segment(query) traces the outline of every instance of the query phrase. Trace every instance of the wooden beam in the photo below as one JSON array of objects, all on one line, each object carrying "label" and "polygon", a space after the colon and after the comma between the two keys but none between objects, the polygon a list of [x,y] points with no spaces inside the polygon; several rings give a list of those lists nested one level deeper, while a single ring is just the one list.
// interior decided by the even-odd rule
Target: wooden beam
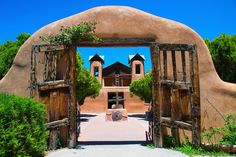
[{"label": "wooden beam", "polygon": [[193,62],[190,62],[191,77],[191,81],[193,84],[193,92],[191,96],[192,114],[192,126],[193,124],[192,133],[192,143],[194,147],[199,147],[201,144],[201,119],[200,101],[200,95],[199,76],[199,72],[198,59],[197,48],[195,45],[193,51],[190,52],[190,60]]},{"label": "wooden beam", "polygon": [[172,61],[173,75],[174,81],[177,81],[177,73],[176,60],[175,50],[171,50],[172,57]]},{"label": "wooden beam", "polygon": [[160,53],[159,48],[157,43],[152,43],[150,48],[152,64],[152,83],[153,99],[152,97],[153,103],[152,109],[153,111],[153,141],[156,147],[161,147],[163,146],[162,141],[161,129],[161,125],[160,120],[161,116],[160,111],[161,113],[160,96],[160,92],[159,94],[160,88],[159,82],[160,80],[160,59]]},{"label": "wooden beam", "polygon": [[68,113],[69,123],[69,132],[68,147],[70,148],[74,148],[76,145],[77,138],[76,131],[77,127],[76,126],[77,110],[76,101],[76,80],[75,76],[76,70],[76,46],[71,46],[68,53],[69,53],[70,66],[69,69],[69,77],[71,81],[69,89],[70,93],[69,104],[68,109],[69,115]]},{"label": "wooden beam", "polygon": [[51,89],[64,88],[68,88],[69,86],[69,84],[63,80],[59,80],[57,81],[53,81],[43,82],[39,84],[38,85],[40,91],[51,90]]},{"label": "wooden beam", "polygon": [[170,88],[176,88],[184,90],[189,90],[190,86],[191,88],[191,83],[187,82],[178,81],[166,80],[161,80],[160,83],[162,85],[168,86]]},{"label": "wooden beam", "polygon": [[47,129],[51,129],[58,128],[59,127],[68,125],[68,121],[69,123],[68,118],[64,118],[64,119],[54,121],[47,123],[46,124]]},{"label": "wooden beam", "polygon": [[186,81],[186,63],[185,52],[183,49],[181,52],[182,68],[182,78],[185,83]]},{"label": "wooden beam", "polygon": [[164,72],[163,76],[164,74],[163,79],[166,80],[167,78],[167,51],[165,50],[163,50],[163,66]]},{"label": "wooden beam", "polygon": [[182,50],[187,51],[191,51],[195,48],[194,47],[193,45],[185,44],[181,44],[167,43],[161,43],[159,46],[160,50],[173,51],[171,50],[180,51]]},{"label": "wooden beam", "polygon": [[125,99],[109,99],[108,102],[118,102],[116,101],[120,102],[125,101]]},{"label": "wooden beam", "polygon": [[171,126],[173,123],[177,125],[178,128],[179,126],[179,128],[192,131],[192,125],[189,123],[181,121],[172,121],[170,117],[161,117],[161,121],[162,125],[164,125],[168,127],[172,127]]},{"label": "wooden beam", "polygon": [[65,80],[56,80],[54,81],[45,81],[36,83],[34,84],[40,86],[51,85],[55,85],[63,83],[67,83],[66,82]]},{"label": "wooden beam", "polygon": [[44,52],[55,51],[65,50],[67,48],[63,45],[51,45],[53,44],[47,45],[49,44],[42,44],[44,45],[39,45],[40,52]]},{"label": "wooden beam", "polygon": [[52,150],[58,149],[57,148],[57,140],[59,132],[59,130],[51,130],[49,136],[49,148],[47,149]]},{"label": "wooden beam", "polygon": [[153,38],[102,38],[102,41],[98,43],[94,43],[91,41],[84,41],[79,44],[79,47],[110,47],[114,47],[123,46],[121,47],[130,46],[150,46],[151,41],[152,42],[155,42],[155,39]]}]

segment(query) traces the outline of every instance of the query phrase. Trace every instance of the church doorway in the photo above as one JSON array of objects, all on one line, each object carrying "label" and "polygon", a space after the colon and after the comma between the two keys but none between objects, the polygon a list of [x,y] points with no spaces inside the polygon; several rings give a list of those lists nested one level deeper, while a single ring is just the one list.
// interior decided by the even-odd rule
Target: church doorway
[{"label": "church doorway", "polygon": [[[125,108],[124,103],[125,99],[124,101],[124,92],[117,92],[119,93],[113,92],[108,92],[108,98],[107,103],[108,101],[107,105],[108,103],[108,109],[121,109]],[[116,103],[117,101],[118,103],[118,104]]]}]

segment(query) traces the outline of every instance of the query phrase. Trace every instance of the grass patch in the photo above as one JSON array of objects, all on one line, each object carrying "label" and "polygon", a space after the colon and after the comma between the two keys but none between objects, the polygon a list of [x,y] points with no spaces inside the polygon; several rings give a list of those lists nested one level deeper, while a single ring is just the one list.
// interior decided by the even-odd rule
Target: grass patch
[{"label": "grass patch", "polygon": [[183,153],[190,156],[190,157],[198,155],[207,156],[205,155],[212,156],[235,156],[235,153],[234,155],[232,154],[227,153],[222,151],[210,150],[205,149],[201,147],[197,148],[192,147],[190,144],[184,144],[179,147],[172,147],[171,149],[182,152]]},{"label": "grass patch", "polygon": [[152,142],[151,144],[147,144],[147,147],[151,149],[155,149],[156,148],[154,144]]}]

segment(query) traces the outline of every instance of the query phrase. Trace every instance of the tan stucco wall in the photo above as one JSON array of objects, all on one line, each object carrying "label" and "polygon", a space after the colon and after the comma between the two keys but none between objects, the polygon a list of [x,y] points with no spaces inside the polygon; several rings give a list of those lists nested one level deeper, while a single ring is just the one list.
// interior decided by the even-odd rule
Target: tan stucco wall
[{"label": "tan stucco wall", "polygon": [[99,61],[94,61],[90,63],[90,73],[93,77],[94,75],[94,68],[97,66],[99,70],[98,73],[99,71],[98,76],[99,77],[96,77],[98,81],[102,84],[103,84],[102,79],[102,72],[103,66],[101,62]]},{"label": "tan stucco wall", "polygon": [[135,96],[131,96],[129,91],[129,87],[103,87],[100,91],[99,96],[94,99],[92,98],[86,98],[84,104],[80,107],[80,111],[83,113],[87,113],[85,112],[92,113],[99,113],[106,112],[108,108],[108,92],[116,92],[116,91],[125,93],[124,94],[124,100],[125,98],[124,105],[124,106],[128,113],[145,113],[145,111],[147,111],[149,106],[148,105],[144,105],[144,103],[139,97]]},{"label": "tan stucco wall", "polygon": [[[132,81],[137,80],[144,77],[144,66],[143,61],[135,60],[134,61],[133,60],[131,64],[132,72]],[[139,64],[140,66],[140,74],[136,74],[136,65]]]},{"label": "tan stucco wall", "polygon": [[61,26],[71,26],[86,21],[95,20],[98,22],[96,32],[99,37],[111,37],[134,38],[149,38],[147,37],[155,38],[157,42],[163,42],[195,44],[197,45],[199,60],[200,77],[201,99],[202,128],[206,128],[217,125],[223,122],[220,115],[213,107],[209,105],[205,99],[207,96],[213,103],[215,108],[216,108],[223,114],[232,113],[236,113],[236,85],[224,82],[219,78],[216,72],[208,49],[202,38],[194,31],[190,28],[180,23],[170,20],[152,15],[130,7],[110,6],[103,7],[97,7],[55,22],[48,25],[42,28],[32,35],[23,45],[20,49],[15,58],[12,67],[5,77],[0,82],[0,91],[4,91],[23,96],[29,96],[29,91],[28,87],[29,85],[30,57],[31,45],[37,43],[41,40],[38,37],[57,33]]}]

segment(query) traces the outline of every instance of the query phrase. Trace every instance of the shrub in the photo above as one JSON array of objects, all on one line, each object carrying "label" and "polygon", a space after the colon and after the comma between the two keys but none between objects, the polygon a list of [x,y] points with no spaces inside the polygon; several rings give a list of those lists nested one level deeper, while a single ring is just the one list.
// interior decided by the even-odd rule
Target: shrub
[{"label": "shrub", "polygon": [[167,148],[172,148],[177,146],[177,144],[173,136],[167,135],[166,134],[163,138],[163,146]]},{"label": "shrub", "polygon": [[41,37],[42,41],[44,41],[48,42],[52,44],[60,44],[68,46],[72,45],[77,44],[82,41],[89,40],[93,41],[95,43],[102,41],[93,33],[95,33],[96,25],[97,24],[96,21],[90,21],[88,22],[84,22],[77,25],[69,26],[71,27],[66,27],[62,26],[58,34],[54,35],[47,36],[43,36]]},{"label": "shrub", "polygon": [[236,115],[235,115],[230,114],[225,117],[225,122],[223,127],[219,128],[212,128],[211,130],[205,131],[202,134],[203,138],[206,138],[209,143],[212,144],[213,144],[213,140],[215,142],[216,137],[215,139],[216,134],[217,134],[221,135],[220,142],[220,144],[227,145],[236,145]]},{"label": "shrub", "polygon": [[0,156],[3,157],[32,157],[30,156],[37,157],[42,156],[44,151],[46,148],[46,139],[48,134],[46,130],[45,123],[46,111],[43,104],[36,102],[29,98],[22,98],[17,96],[0,93],[0,152]]},{"label": "shrub", "polygon": [[221,128],[221,132],[223,136],[222,137],[220,140],[220,143],[226,145],[236,145],[236,115],[235,115],[230,114],[226,116],[226,120],[223,128]]}]

